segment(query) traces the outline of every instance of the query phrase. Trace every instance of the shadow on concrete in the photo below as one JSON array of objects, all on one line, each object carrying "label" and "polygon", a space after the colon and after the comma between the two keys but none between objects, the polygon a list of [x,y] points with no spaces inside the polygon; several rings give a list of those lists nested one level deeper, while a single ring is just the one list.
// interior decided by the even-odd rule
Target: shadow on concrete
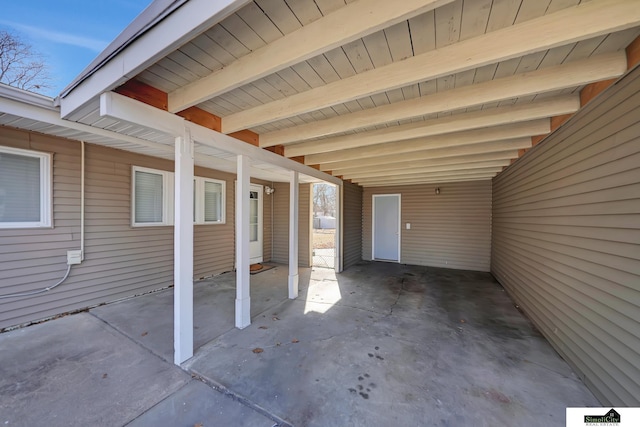
[{"label": "shadow on concrete", "polygon": [[173,289],[98,307],[90,311],[0,335],[0,423],[7,425],[152,425],[156,426],[195,425],[273,426],[290,424],[300,426],[466,425],[563,426],[567,406],[600,406],[596,399],[512,302],[490,274],[365,261],[338,275],[328,268],[301,269],[299,299],[287,300],[287,267],[280,266],[251,277],[252,324],[243,330],[234,329],[235,274],[229,273],[194,284],[195,356],[183,365],[187,373],[172,365],[173,331]]},{"label": "shadow on concrete", "polygon": [[220,389],[232,394],[294,425],[307,426],[345,425],[523,425],[565,425],[565,407],[599,405],[595,398],[526,318],[515,308],[511,300],[490,274],[383,263],[363,263],[337,275],[330,269],[314,269],[298,300],[285,300],[253,318],[253,325],[241,331],[232,328],[200,349],[184,366]]}]

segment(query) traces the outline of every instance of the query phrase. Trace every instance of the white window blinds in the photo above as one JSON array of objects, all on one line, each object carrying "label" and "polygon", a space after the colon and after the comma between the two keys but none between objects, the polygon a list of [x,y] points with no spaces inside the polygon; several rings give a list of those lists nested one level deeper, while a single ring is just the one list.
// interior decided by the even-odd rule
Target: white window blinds
[{"label": "white window blinds", "polygon": [[0,228],[14,228],[47,227],[51,225],[51,193],[50,158],[49,154],[5,147],[0,147]]},{"label": "white window blinds", "polygon": [[163,184],[163,175],[154,173],[135,170],[135,223],[163,223],[163,218],[164,204],[163,197],[164,193]]},{"label": "white window blinds", "polygon": [[222,221],[222,197],[223,191],[222,184],[217,182],[205,181],[204,186],[204,222],[218,222]]}]

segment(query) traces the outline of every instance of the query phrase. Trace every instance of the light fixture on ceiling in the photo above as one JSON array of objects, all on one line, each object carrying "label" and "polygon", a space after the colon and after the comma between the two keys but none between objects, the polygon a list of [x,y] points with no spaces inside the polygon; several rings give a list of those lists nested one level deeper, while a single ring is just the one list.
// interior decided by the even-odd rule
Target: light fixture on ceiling
[{"label": "light fixture on ceiling", "polygon": [[435,194],[438,195],[440,194],[440,189],[441,188],[437,187],[435,189]]},{"label": "light fixture on ceiling", "polygon": [[275,191],[275,189],[271,187],[267,186],[266,186],[264,190],[267,195],[270,195],[274,193]]}]

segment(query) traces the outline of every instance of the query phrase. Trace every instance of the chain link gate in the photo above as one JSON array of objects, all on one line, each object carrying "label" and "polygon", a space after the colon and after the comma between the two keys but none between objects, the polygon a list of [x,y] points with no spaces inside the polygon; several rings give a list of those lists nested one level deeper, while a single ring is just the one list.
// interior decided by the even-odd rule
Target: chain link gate
[{"label": "chain link gate", "polygon": [[329,268],[334,268],[335,258],[335,229],[313,229],[313,251],[312,264],[314,267]]}]

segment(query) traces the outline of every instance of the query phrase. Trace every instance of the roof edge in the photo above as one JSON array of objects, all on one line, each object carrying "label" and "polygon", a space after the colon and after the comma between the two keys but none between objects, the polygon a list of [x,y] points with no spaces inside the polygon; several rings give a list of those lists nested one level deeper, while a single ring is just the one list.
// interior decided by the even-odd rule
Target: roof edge
[{"label": "roof edge", "polygon": [[86,67],[83,70],[77,77],[62,90],[58,97],[64,97],[76,87],[124,49],[142,35],[152,28],[175,10],[189,0],[154,0]]},{"label": "roof edge", "polygon": [[2,83],[0,83],[0,98],[4,98],[14,100],[26,104],[40,107],[52,110],[57,110],[54,98],[44,95],[39,94]]}]

